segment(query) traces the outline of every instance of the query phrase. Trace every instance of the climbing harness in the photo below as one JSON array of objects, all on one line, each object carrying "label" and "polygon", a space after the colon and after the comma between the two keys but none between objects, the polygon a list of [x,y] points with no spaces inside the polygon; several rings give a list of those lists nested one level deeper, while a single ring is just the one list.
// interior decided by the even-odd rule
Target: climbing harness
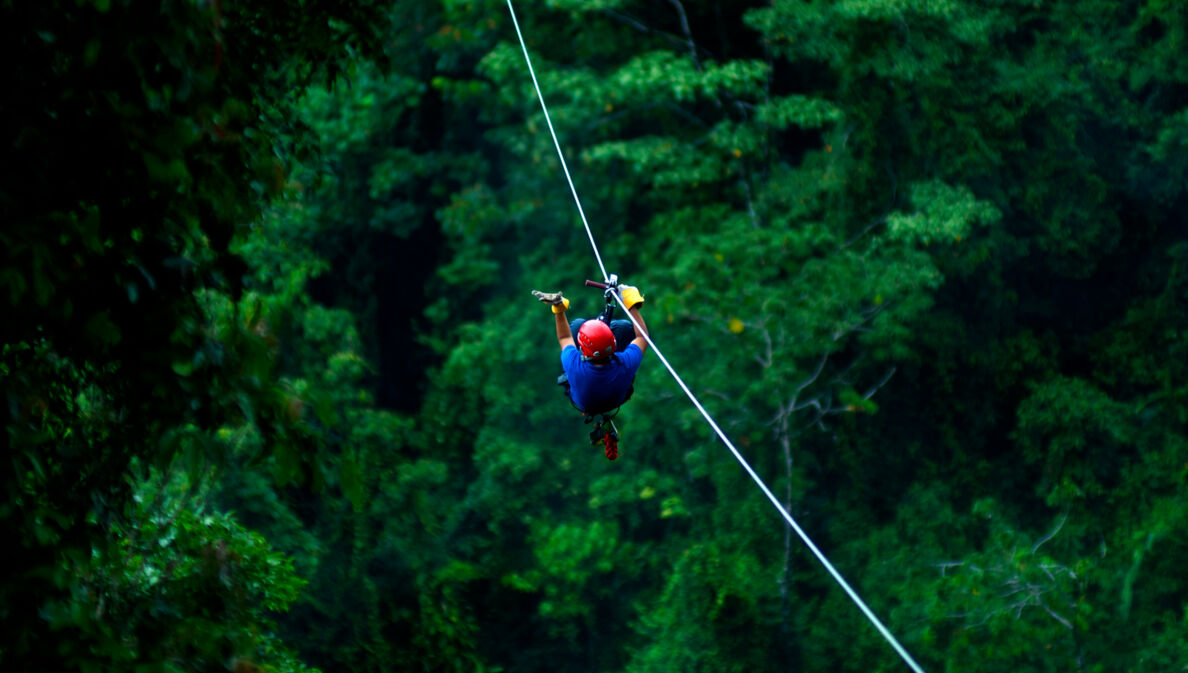
[{"label": "climbing harness", "polygon": [[[562,386],[567,399],[582,414],[585,424],[595,424],[589,436],[591,445],[603,444],[606,458],[611,461],[617,460],[618,454],[619,434],[613,420],[618,414],[623,403],[629,400],[634,391],[633,385],[629,387],[625,395],[613,409],[588,411],[580,408],[572,397],[567,375],[563,373],[557,378],[557,385]],[[606,284],[588,280],[585,285],[604,289],[605,305],[603,310],[594,320],[601,321],[609,327],[613,319],[615,306],[612,294],[618,283],[617,275],[611,274]],[[612,352],[611,358],[617,358],[616,354]]]},{"label": "climbing harness", "polygon": [[618,445],[619,437],[615,426],[612,420],[604,415],[602,420],[598,422],[594,429],[590,434],[591,444],[597,445],[600,441],[603,443],[606,458],[611,461],[617,460],[618,454]]},{"label": "climbing harness", "polygon": [[629,389],[626,396],[619,405],[608,411],[602,412],[588,412],[582,409],[573,401],[570,391],[570,387],[566,374],[562,373],[557,380],[557,384],[562,387],[567,398],[570,402],[582,415],[585,424],[596,423],[589,436],[592,446],[602,442],[607,459],[613,461],[617,459],[619,438],[618,431],[612,420],[619,414],[622,403],[627,401],[633,392],[633,388]]},{"label": "climbing harness", "polygon": [[[694,395],[649,336],[630,313],[617,289],[612,286],[607,292],[620,307],[627,313],[639,334],[643,337],[667,370],[720,439],[788,524],[878,632],[915,673],[924,673],[923,670],[836,569],[774,495]],[[607,274],[568,168],[558,140],[515,13],[512,0],[507,0],[508,9],[538,98],[563,171],[587,234],[600,270],[609,283],[611,279]]]}]

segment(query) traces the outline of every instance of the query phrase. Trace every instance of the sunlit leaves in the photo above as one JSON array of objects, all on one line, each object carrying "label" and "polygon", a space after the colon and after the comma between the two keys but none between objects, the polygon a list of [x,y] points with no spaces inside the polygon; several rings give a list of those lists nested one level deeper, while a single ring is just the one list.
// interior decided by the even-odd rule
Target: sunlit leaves
[{"label": "sunlit leaves", "polygon": [[926,246],[932,243],[960,243],[971,236],[977,226],[984,226],[996,223],[1002,217],[997,208],[987,201],[978,201],[967,188],[954,188],[941,182],[928,182],[913,185],[911,189],[911,202],[919,210],[911,214],[891,214],[887,220],[888,235],[891,239]]},{"label": "sunlit leaves", "polygon": [[791,95],[762,102],[756,109],[757,118],[759,122],[773,129],[781,129],[791,126],[812,129],[840,121],[843,117],[842,111],[836,104],[826,100],[802,95]]},{"label": "sunlit leaves", "polygon": [[840,16],[851,18],[858,17],[875,20],[888,20],[903,19],[913,14],[943,18],[949,18],[962,9],[961,3],[955,0],[845,0],[837,4]]},{"label": "sunlit leaves", "polygon": [[725,178],[727,168],[718,156],[701,152],[685,144],[675,143],[670,139],[650,136],[628,141],[603,143],[590,149],[585,156],[588,161],[599,163],[616,159],[626,161],[634,172],[659,188],[687,188],[711,184]]}]

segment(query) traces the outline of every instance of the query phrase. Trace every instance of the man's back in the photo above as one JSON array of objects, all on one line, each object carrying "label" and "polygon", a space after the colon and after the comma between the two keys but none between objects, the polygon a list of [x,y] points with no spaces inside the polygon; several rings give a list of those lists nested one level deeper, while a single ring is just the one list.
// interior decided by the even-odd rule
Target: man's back
[{"label": "man's back", "polygon": [[571,345],[564,348],[561,353],[561,362],[570,386],[570,397],[579,408],[588,413],[598,413],[612,410],[623,402],[632,385],[635,375],[642,360],[642,351],[637,345],[631,344],[623,351],[616,354],[605,364],[599,365],[583,360],[577,348]]}]

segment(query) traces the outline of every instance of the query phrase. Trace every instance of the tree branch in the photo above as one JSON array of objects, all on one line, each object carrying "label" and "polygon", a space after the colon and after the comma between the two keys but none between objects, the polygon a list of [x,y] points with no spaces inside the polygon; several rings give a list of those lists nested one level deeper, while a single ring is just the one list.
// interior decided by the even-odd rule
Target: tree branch
[{"label": "tree branch", "polygon": [[887,384],[893,376],[897,370],[895,366],[892,366],[884,377],[876,384],[867,390],[865,394],[862,397],[863,400],[869,400],[876,392]]},{"label": "tree branch", "polygon": [[663,38],[674,45],[679,46],[685,46],[686,40],[672,34],[652,28],[635,18],[625,14],[611,10],[603,10],[602,13],[610,18],[625,24],[638,31],[648,35],[655,35]]},{"label": "tree branch", "polygon": [[696,52],[696,46],[692,36],[686,13],[683,6],[679,0],[669,0],[669,2],[676,10],[678,14],[682,30],[685,37],[690,57],[696,69],[700,74],[702,68]]},{"label": "tree branch", "polygon": [[1056,536],[1066,521],[1068,514],[1067,509],[1063,514],[1053,530],[1036,542],[1031,549],[1031,553],[1034,555],[1039,548],[1041,546]]}]

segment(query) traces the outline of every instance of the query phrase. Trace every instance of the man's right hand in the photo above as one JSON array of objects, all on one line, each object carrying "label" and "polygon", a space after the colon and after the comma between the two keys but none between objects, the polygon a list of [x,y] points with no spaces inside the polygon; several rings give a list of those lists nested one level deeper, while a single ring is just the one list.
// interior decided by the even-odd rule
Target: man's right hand
[{"label": "man's right hand", "polygon": [[532,293],[537,299],[543,303],[551,305],[553,313],[558,314],[566,311],[570,303],[568,299],[563,297],[561,291],[549,293],[533,290]]}]

